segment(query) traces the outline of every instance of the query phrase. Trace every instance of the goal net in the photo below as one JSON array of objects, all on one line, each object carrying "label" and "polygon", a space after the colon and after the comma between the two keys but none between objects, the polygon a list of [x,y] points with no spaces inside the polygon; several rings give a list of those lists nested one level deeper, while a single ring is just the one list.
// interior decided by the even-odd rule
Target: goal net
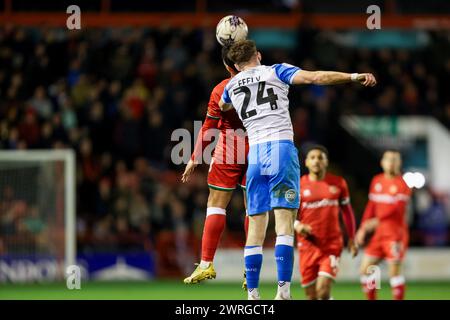
[{"label": "goal net", "polygon": [[71,150],[25,150],[23,151],[0,151],[0,282],[46,281],[61,280],[64,276],[65,266],[75,264],[76,254],[75,215],[75,153]]}]

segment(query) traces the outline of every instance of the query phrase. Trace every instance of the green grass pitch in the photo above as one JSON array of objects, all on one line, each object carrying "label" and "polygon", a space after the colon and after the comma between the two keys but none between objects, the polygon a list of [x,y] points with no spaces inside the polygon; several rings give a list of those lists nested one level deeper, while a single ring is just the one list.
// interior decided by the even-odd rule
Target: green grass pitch
[{"label": "green grass pitch", "polygon": [[[247,295],[241,288],[241,283],[230,283],[215,281],[194,285],[185,285],[180,281],[168,281],[156,280],[145,282],[85,282],[81,284],[81,290],[67,290],[65,283],[27,284],[0,284],[0,300],[9,299],[56,299],[60,300],[69,299],[79,299],[120,300],[124,299],[143,300],[245,300]],[[406,299],[420,300],[425,299],[450,300],[450,281],[441,281],[437,282],[423,282],[407,283]],[[331,295],[337,300],[359,300],[364,298],[358,283],[343,283],[335,284]],[[262,283],[260,291],[263,299],[273,299],[276,291],[276,285],[272,283]],[[383,283],[378,295],[380,299],[391,299],[389,283]],[[292,295],[294,299],[305,299],[303,291],[299,284],[292,284]]]}]

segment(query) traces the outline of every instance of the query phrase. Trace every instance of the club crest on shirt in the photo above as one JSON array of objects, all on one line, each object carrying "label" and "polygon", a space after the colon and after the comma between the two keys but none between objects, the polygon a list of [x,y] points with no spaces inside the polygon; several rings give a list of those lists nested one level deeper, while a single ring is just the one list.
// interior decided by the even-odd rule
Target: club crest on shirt
[{"label": "club crest on shirt", "polygon": [[382,185],[380,183],[376,183],[378,184],[375,184],[374,188],[376,192],[381,192],[382,190]]},{"label": "club crest on shirt", "polygon": [[338,193],[339,190],[336,186],[332,185],[330,186],[329,187],[329,191],[331,194],[335,194]]},{"label": "club crest on shirt", "polygon": [[296,191],[292,189],[290,189],[286,191],[285,196],[286,201],[291,202],[295,201]]},{"label": "club crest on shirt", "polygon": [[305,189],[303,192],[303,196],[306,197],[310,196],[311,195],[311,191],[309,189]]},{"label": "club crest on shirt", "polygon": [[390,185],[389,191],[390,193],[395,194],[398,190],[398,189],[396,185],[392,185],[391,187]]}]

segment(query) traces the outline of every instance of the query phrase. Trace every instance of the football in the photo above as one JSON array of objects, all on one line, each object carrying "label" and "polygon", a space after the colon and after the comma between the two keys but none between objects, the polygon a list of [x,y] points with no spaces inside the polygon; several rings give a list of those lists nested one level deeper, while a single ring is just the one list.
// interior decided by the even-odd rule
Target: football
[{"label": "football", "polygon": [[216,37],[218,42],[222,45],[230,44],[236,41],[246,39],[248,33],[248,29],[247,25],[243,19],[237,16],[232,15],[228,15],[220,20],[216,27]]}]

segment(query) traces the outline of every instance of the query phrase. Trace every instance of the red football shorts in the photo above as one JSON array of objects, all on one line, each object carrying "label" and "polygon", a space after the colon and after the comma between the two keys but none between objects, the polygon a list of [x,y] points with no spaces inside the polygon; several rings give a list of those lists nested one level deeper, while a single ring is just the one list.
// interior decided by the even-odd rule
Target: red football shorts
[{"label": "red football shorts", "polygon": [[322,249],[314,245],[309,245],[306,243],[298,241],[299,265],[301,277],[301,283],[302,287],[307,287],[315,283],[319,275],[335,279],[338,271],[339,264],[339,260],[342,249],[341,245]]},{"label": "red football shorts", "polygon": [[404,237],[404,240],[391,239],[385,238],[387,239],[373,238],[371,239],[366,247],[364,252],[367,256],[376,258],[381,259],[385,259],[389,261],[396,262],[401,262],[404,258],[408,245],[408,237]]},{"label": "red football shorts", "polygon": [[210,188],[218,190],[227,191],[231,191],[235,189],[237,185],[238,185],[245,189],[246,183],[246,178],[247,164],[216,164],[213,158],[211,162],[209,170],[207,182]]}]

